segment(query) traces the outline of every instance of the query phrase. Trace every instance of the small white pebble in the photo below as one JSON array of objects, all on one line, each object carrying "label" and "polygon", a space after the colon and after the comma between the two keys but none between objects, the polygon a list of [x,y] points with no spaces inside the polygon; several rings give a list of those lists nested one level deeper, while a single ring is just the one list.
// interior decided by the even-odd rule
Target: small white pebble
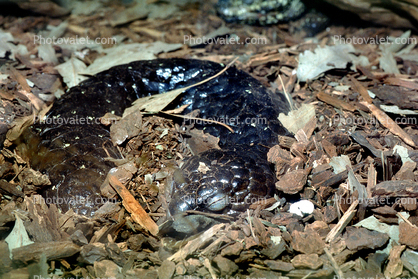
[{"label": "small white pebble", "polygon": [[304,215],[308,215],[312,213],[314,209],[314,204],[308,200],[302,200],[300,201],[295,203],[290,206],[289,212],[300,216],[303,217]]}]

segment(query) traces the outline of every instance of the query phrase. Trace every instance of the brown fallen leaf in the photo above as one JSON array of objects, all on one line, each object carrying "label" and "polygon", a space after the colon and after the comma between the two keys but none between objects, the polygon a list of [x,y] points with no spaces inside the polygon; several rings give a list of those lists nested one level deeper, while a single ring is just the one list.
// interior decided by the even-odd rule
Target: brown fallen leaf
[{"label": "brown fallen leaf", "polygon": [[371,104],[363,101],[359,103],[367,107],[383,126],[388,129],[394,134],[401,138],[404,142],[413,147],[417,147],[412,139],[405,131],[400,128],[398,124],[394,121],[384,112],[378,108],[373,104]]},{"label": "brown fallen leaf", "polygon": [[121,145],[127,140],[139,134],[143,127],[142,117],[142,113],[139,111],[135,111],[118,121],[112,124],[110,128],[110,134],[113,145]]},{"label": "brown fallen leaf", "polygon": [[18,71],[15,68],[11,67],[10,70],[10,74],[21,86],[23,90],[20,90],[20,93],[26,96],[31,102],[35,108],[39,111],[45,107],[45,103],[31,92],[31,89],[27,82],[25,77]]},{"label": "brown fallen leaf", "polygon": [[114,176],[110,175],[109,177],[109,181],[111,185],[119,195],[122,199],[122,203],[125,208],[131,215],[134,221],[136,222],[146,229],[155,236],[157,235],[159,230],[157,225],[145,211],[139,203],[135,199],[132,195],[118,179]]},{"label": "brown fallen leaf", "polygon": [[14,140],[18,139],[25,129],[33,124],[35,120],[35,115],[27,115],[29,116],[22,117],[15,120],[12,125],[13,125],[8,131],[6,135],[6,138],[11,142],[16,141]]},{"label": "brown fallen leaf", "polygon": [[219,138],[217,137],[212,136],[211,134],[205,133],[201,130],[193,129],[186,134],[191,137],[187,139],[187,143],[193,153],[194,154],[198,154],[202,152],[206,151],[210,149],[220,149],[219,145]]},{"label": "brown fallen leaf", "polygon": [[44,107],[39,111],[37,117],[34,112],[32,115],[25,116],[17,119],[13,121],[11,128],[7,131],[6,138],[9,142],[12,142],[19,138],[24,131],[30,126],[36,122],[39,118],[41,122],[45,117],[45,116],[52,106],[52,103],[49,107]]}]

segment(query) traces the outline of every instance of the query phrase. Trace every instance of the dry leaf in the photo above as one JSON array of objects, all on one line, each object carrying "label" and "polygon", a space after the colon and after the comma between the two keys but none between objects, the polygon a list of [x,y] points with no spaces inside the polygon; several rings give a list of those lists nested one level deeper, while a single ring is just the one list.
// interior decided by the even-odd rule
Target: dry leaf
[{"label": "dry leaf", "polygon": [[280,113],[279,118],[280,121],[286,129],[294,134],[299,130],[303,128],[314,116],[315,118],[315,108],[313,105],[309,104],[303,104],[299,109],[291,111],[288,116],[282,113]]},{"label": "dry leaf", "polygon": [[161,111],[175,99],[178,95],[187,90],[205,83],[217,77],[227,70],[238,58],[238,56],[226,66],[226,67],[216,74],[210,77],[189,86],[182,88],[175,89],[168,92],[150,96],[138,99],[132,103],[134,105],[126,109],[123,114],[123,118],[130,114],[137,110],[146,112],[151,113],[157,113]]},{"label": "dry leaf", "polygon": [[77,85],[82,81],[88,78],[78,73],[85,71],[87,67],[83,62],[78,59],[71,57],[68,61],[57,66],[55,68],[60,74],[63,78],[63,80],[67,85],[69,88],[73,87]]},{"label": "dry leaf", "polygon": [[15,125],[10,129],[9,130],[6,135],[6,139],[12,142],[19,138],[23,131],[34,123],[35,117],[34,115],[29,115],[31,116],[27,116],[20,118],[16,119],[13,124]]},{"label": "dry leaf", "polygon": [[126,141],[126,140],[138,135],[142,128],[142,113],[137,110],[123,118],[119,121],[111,125],[110,130],[110,134],[113,145],[120,145]]},{"label": "dry leaf", "polygon": [[141,111],[151,113],[157,113],[163,110],[167,106],[183,92],[188,89],[181,88],[169,92],[156,95],[149,96],[135,100],[132,106],[124,110],[123,117],[124,117],[136,111]]},{"label": "dry leaf", "polygon": [[354,47],[350,44],[341,44],[343,45],[327,46],[323,48],[318,46],[314,52],[307,50],[303,53],[299,53],[299,63],[297,71],[297,76],[299,80],[303,82],[317,78],[321,74],[332,69],[344,69],[347,67],[347,63],[351,62],[355,65],[359,64],[366,67],[369,63],[367,59],[362,56],[358,57],[350,53],[352,53],[356,51]]}]

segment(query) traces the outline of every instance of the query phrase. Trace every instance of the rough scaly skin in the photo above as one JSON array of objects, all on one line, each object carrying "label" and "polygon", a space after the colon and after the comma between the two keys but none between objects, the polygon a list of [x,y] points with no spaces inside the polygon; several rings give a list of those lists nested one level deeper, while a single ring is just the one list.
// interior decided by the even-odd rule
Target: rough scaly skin
[{"label": "rough scaly skin", "polygon": [[[137,98],[160,93],[193,84],[219,72],[224,67],[216,63],[198,60],[172,59],[159,59],[148,61],[139,61],[124,65],[117,66],[102,72],[74,87],[55,103],[48,115],[49,124],[38,124],[33,129],[28,131],[21,146],[25,146],[25,153],[30,159],[32,167],[49,175],[54,188],[45,192],[46,197],[65,202],[56,204],[65,211],[71,208],[82,214],[90,215],[101,205],[100,196],[100,187],[105,178],[106,174],[113,164],[103,159],[109,155],[117,158],[118,152],[110,143],[109,131],[97,123],[97,118],[102,116],[107,112],[113,112],[118,115]],[[270,197],[274,190],[274,176],[266,160],[267,147],[277,143],[277,135],[288,134],[277,119],[279,113],[289,111],[284,96],[270,92],[259,82],[247,74],[234,68],[230,68],[220,76],[206,83],[188,90],[177,100],[176,105],[191,104],[184,113],[199,109],[203,118],[213,117],[235,119],[230,125],[236,132],[232,133],[222,126],[211,124],[199,127],[209,133],[220,138],[220,145],[223,151],[212,150],[194,157],[184,164],[182,171],[183,179],[174,179],[173,196],[169,209],[174,213],[188,209],[229,213],[247,208],[253,198]],[[196,169],[200,162],[205,163],[211,170],[206,175]],[[229,201],[224,205],[215,201],[220,199]],[[246,122],[246,120],[257,120],[257,123]],[[68,205],[68,199],[74,203]]]},{"label": "rough scaly skin", "polygon": [[217,4],[217,13],[228,22],[239,22],[249,24],[269,25],[284,22],[298,18],[305,12],[306,8],[304,4],[299,0],[219,0]]}]

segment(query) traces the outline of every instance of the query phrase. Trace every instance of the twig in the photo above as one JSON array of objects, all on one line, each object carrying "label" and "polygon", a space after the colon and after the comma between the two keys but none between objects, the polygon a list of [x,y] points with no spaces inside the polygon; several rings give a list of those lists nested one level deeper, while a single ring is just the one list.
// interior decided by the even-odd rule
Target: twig
[{"label": "twig", "polygon": [[205,257],[204,258],[203,265],[207,268],[210,273],[212,277],[212,279],[217,279],[216,273],[215,272],[211,264],[209,259]]},{"label": "twig", "polygon": [[258,265],[260,264],[255,264],[249,263],[249,266],[254,267],[258,269],[265,270],[272,270],[269,268],[264,266]]},{"label": "twig", "polygon": [[333,268],[337,276],[342,279],[344,275],[340,268],[339,267],[337,263],[327,248],[324,248],[326,255],[330,261]]},{"label": "twig", "polygon": [[310,271],[310,272],[300,279],[305,279],[310,278],[310,276],[313,272],[314,271]]},{"label": "twig", "polygon": [[280,74],[278,76],[279,80],[280,78],[281,86],[282,84],[284,94],[289,104],[289,105],[293,111],[294,108],[292,100],[290,96],[291,95],[287,93],[285,86]]},{"label": "twig", "polygon": [[255,236],[252,224],[252,222],[249,209],[247,209],[247,216],[250,229],[251,233],[252,236],[255,241],[258,242]]},{"label": "twig", "polygon": [[413,224],[406,218],[401,214],[398,212],[397,211],[396,216],[397,216],[407,223],[409,225],[412,227],[416,228],[418,227]]}]

